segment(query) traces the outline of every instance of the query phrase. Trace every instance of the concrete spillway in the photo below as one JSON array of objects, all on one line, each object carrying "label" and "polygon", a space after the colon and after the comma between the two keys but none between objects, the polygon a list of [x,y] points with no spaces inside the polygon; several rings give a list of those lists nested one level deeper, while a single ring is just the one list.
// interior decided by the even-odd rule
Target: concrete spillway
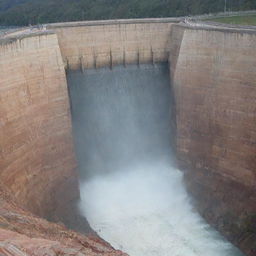
[{"label": "concrete spillway", "polygon": [[237,256],[242,254],[207,225],[201,217],[194,210],[183,184],[181,171],[177,170],[172,150],[175,134],[170,125],[173,121],[169,74],[167,67],[163,65],[159,66],[144,65],[139,68],[131,65],[127,68],[118,67],[113,70],[105,69],[88,71],[84,74],[80,72],[71,72],[68,76],[71,97],[73,122],[77,152],[80,167],[81,179],[80,183],[81,195],[80,210],[85,215],[96,232],[117,249],[120,249],[132,256],[199,256],[203,255],[212,256]]}]

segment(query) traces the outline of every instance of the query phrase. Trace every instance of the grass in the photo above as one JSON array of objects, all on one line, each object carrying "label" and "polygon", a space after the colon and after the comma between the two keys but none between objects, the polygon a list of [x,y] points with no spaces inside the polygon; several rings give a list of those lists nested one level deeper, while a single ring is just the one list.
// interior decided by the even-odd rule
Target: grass
[{"label": "grass", "polygon": [[240,16],[226,17],[211,19],[211,21],[217,22],[230,24],[247,25],[255,25],[256,27],[256,15],[248,15],[246,16]]}]

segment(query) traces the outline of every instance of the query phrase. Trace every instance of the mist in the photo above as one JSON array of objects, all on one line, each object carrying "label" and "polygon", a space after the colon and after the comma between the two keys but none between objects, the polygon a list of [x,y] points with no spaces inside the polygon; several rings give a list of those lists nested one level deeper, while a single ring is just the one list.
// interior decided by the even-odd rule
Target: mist
[{"label": "mist", "polygon": [[175,138],[175,117],[173,113],[173,97],[170,87],[168,65],[143,65],[139,66],[117,67],[112,70],[106,69],[88,70],[84,73],[80,72],[72,72],[68,74],[75,142],[79,165],[81,200],[79,204],[80,211],[88,220],[93,229],[116,249],[120,249],[132,256],[235,256],[242,255],[234,246],[229,243],[206,223],[195,210],[185,189],[182,173],[176,167],[174,152]]}]

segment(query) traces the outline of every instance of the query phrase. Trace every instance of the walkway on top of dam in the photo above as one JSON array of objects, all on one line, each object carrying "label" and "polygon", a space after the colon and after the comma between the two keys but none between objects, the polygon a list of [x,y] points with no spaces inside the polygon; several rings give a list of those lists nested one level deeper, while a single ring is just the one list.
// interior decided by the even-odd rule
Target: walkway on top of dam
[{"label": "walkway on top of dam", "polygon": [[245,15],[251,15],[256,14],[256,10],[251,11],[231,12],[198,15],[194,16],[178,17],[156,18],[130,19],[103,20],[83,21],[65,22],[42,24],[37,25],[6,30],[2,33],[0,33],[0,43],[5,43],[17,39],[21,39],[25,37],[34,36],[43,34],[56,33],[52,29],[60,27],[69,27],[90,26],[105,25],[132,24],[155,23],[177,23],[188,27],[202,29],[215,29],[228,31],[243,32],[256,32],[256,26],[233,25],[229,24],[225,24],[216,22],[206,21],[211,18],[216,18],[236,16]]}]

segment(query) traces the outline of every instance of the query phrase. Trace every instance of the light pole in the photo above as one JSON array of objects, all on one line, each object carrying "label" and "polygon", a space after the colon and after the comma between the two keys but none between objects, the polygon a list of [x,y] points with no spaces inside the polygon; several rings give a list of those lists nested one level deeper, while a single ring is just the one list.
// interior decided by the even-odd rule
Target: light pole
[{"label": "light pole", "polygon": [[225,0],[224,8],[224,12],[228,11],[227,10],[227,0]]}]

